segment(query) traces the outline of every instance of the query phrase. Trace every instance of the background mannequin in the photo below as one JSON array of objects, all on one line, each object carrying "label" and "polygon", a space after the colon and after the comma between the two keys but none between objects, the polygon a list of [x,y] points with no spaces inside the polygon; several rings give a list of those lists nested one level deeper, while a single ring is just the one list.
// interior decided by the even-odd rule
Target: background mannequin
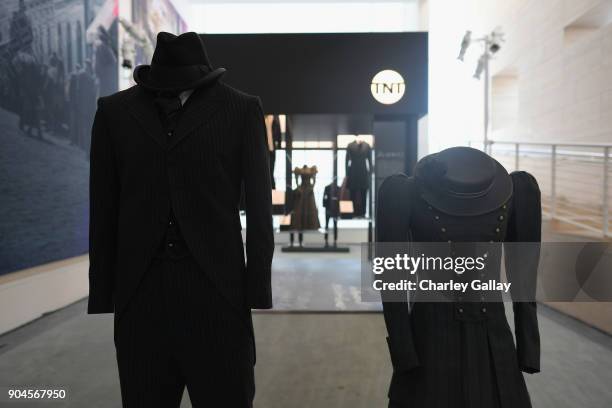
[{"label": "background mannequin", "polygon": [[347,178],[347,188],[349,189],[353,203],[354,211],[354,217],[364,217],[366,212],[367,198],[368,190],[370,186],[370,182],[372,167],[371,146],[359,137],[347,146],[345,167]]}]

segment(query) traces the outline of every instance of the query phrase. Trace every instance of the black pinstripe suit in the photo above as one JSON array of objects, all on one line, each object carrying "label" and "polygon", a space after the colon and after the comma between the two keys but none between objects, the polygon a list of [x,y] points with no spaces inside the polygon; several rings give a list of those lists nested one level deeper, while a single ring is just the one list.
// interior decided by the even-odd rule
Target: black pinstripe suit
[{"label": "black pinstripe suit", "polygon": [[[99,100],[92,134],[90,196],[90,284],[89,313],[115,313],[115,339],[124,407],[176,407],[186,383],[194,406],[250,407],[254,391],[253,381],[254,345],[250,308],[271,308],[271,260],[273,251],[270,182],[265,128],[260,100],[218,82],[211,86],[197,90],[190,96],[172,137],[167,138],[153,102],[154,95],[137,86]],[[186,257],[155,257],[163,245],[171,208],[181,231]],[[242,183],[244,185],[247,215],[246,266],[238,210]]]}]

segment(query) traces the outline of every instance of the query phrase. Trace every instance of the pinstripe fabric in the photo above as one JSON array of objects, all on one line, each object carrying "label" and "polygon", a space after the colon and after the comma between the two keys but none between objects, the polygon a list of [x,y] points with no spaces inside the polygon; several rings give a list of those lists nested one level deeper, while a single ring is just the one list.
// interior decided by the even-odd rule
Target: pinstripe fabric
[{"label": "pinstripe fabric", "polygon": [[[171,205],[186,243],[196,260],[230,304],[240,313],[246,308],[271,308],[271,262],[274,245],[273,240],[269,166],[263,112],[259,98],[245,94],[220,82],[208,88],[198,89],[190,96],[171,141],[167,142],[151,94],[137,86],[100,99],[92,133],[90,188],[90,294],[88,308],[89,313],[121,313],[134,293],[163,237],[167,224]],[[247,218],[246,263],[244,255],[238,206],[242,185],[244,185]]]},{"label": "pinstripe fabric", "polygon": [[154,259],[137,292],[120,318],[115,315],[115,341],[123,404],[126,408],[170,408],[179,406],[185,385],[194,407],[217,407],[242,408],[251,407],[254,394],[254,351],[250,329],[244,319],[250,320],[250,314],[241,317],[228,305],[191,256],[179,259]]},{"label": "pinstripe fabric", "polygon": [[[263,113],[260,100],[219,82],[208,87],[196,89],[189,98],[171,135],[167,135],[154,102],[154,95],[137,86],[99,100],[92,135],[90,189],[90,291],[88,313],[115,313],[115,341],[124,407],[177,407],[186,385],[194,407],[215,407],[242,408],[251,406],[254,393],[253,369],[256,354],[250,308],[271,308],[271,262],[273,250],[269,164]],[[238,207],[242,186],[245,192],[247,219],[246,265]],[[176,234],[167,234],[170,218],[177,224]]]}]

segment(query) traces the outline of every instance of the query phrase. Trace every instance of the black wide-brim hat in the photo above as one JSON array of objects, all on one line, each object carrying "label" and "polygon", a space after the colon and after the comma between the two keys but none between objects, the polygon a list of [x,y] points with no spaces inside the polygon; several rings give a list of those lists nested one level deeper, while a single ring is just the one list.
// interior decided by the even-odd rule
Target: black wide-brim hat
[{"label": "black wide-brim hat", "polygon": [[157,37],[156,47],[150,65],[141,65],[136,67],[133,74],[134,79],[137,84],[147,89],[160,92],[179,92],[204,86],[216,82],[227,71],[223,68],[213,69],[207,54],[203,41],[196,32],[188,32],[178,36],[165,32],[160,32]]},{"label": "black wide-brim hat", "polygon": [[491,212],[503,206],[512,196],[513,189],[512,178],[501,164],[485,153],[479,150],[467,147],[453,147],[425,157],[418,162],[415,168],[415,177],[422,197],[427,203],[440,211],[451,215],[464,216],[474,216]]}]

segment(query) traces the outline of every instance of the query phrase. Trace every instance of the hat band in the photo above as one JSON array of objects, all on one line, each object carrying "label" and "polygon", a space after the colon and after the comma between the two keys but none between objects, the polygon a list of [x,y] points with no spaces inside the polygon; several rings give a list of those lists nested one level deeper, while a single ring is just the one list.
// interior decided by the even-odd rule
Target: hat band
[{"label": "hat band", "polygon": [[[456,198],[463,199],[473,199],[482,197],[488,194],[492,190],[494,183],[490,183],[484,190],[480,190],[475,192],[463,192],[454,190],[445,186],[443,180],[432,175],[428,175],[424,177],[420,174],[417,173],[416,178],[423,186],[428,185],[432,191],[438,194],[445,194]],[[443,186],[440,188],[436,188],[436,186]]]},{"label": "hat band", "polygon": [[490,183],[488,187],[486,189],[476,192],[460,192],[449,189],[444,189],[443,192],[450,195],[454,196],[458,198],[465,199],[479,198],[489,193],[493,186],[493,183]]},{"label": "hat band", "polygon": [[175,87],[190,83],[199,79],[211,71],[209,67],[205,65],[170,66],[151,64],[149,73],[150,79],[157,86],[165,88],[168,87]]}]

